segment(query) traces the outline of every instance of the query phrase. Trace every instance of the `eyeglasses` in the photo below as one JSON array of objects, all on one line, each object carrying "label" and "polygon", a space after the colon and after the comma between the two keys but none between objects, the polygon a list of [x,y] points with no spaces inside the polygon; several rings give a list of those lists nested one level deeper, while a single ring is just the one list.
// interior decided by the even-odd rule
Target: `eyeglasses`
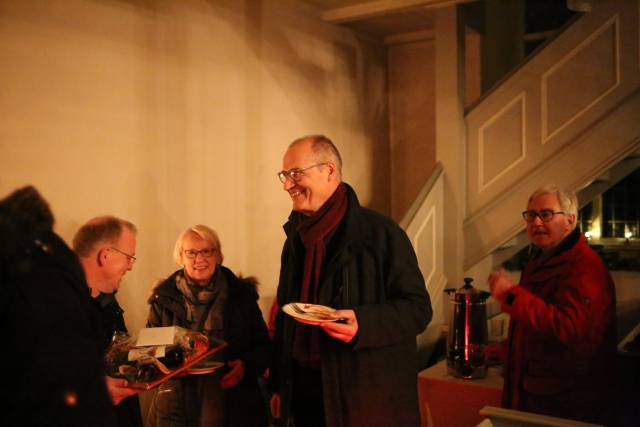
[{"label": "eyeglasses", "polygon": [[136,257],[125,252],[115,247],[110,247],[110,249],[114,250],[119,253],[127,257],[128,259],[132,264],[135,263],[136,259],[137,259]]},{"label": "eyeglasses", "polygon": [[203,257],[208,258],[212,256],[216,253],[216,249],[212,247],[208,247],[210,248],[206,248],[199,250],[184,250],[183,253],[186,257],[190,259],[195,259],[200,253]]},{"label": "eyeglasses", "polygon": [[278,177],[282,183],[285,183],[287,178],[290,178],[292,181],[297,182],[301,179],[304,174],[304,171],[316,167],[325,165],[329,162],[324,162],[316,164],[303,168],[293,168],[289,170],[283,170],[277,173]]},{"label": "eyeglasses", "polygon": [[543,209],[538,212],[534,210],[528,210],[521,213],[526,222],[534,222],[536,217],[540,217],[543,222],[547,222],[551,221],[556,214],[566,214],[562,211],[554,211],[550,209]]}]

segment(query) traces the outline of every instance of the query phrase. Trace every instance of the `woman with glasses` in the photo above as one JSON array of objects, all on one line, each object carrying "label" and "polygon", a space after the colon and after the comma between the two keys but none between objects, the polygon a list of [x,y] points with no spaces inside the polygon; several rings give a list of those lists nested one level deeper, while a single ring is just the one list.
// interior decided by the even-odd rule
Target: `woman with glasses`
[{"label": "woman with glasses", "polygon": [[239,278],[230,270],[222,265],[223,256],[219,239],[215,231],[204,225],[196,225],[180,233],[174,249],[174,260],[182,267],[156,286],[149,301],[150,309],[147,327],[178,326],[203,333],[213,340],[224,340],[228,344],[220,355],[225,364],[224,368],[205,375],[192,375],[165,382],[158,389],[149,408],[148,426],[265,426],[267,419],[263,398],[257,381],[270,362],[270,343],[266,326],[257,303],[258,296],[255,279],[251,278]]}]

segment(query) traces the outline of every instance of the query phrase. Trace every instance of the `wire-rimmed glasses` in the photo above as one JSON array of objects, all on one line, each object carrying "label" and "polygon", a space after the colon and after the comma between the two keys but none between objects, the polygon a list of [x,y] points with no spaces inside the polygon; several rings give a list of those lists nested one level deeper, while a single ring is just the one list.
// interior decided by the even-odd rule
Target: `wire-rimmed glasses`
[{"label": "wire-rimmed glasses", "polygon": [[136,257],[125,252],[117,248],[117,247],[112,246],[109,248],[123,255],[128,258],[128,259],[133,265],[137,259]]},{"label": "wire-rimmed glasses", "polygon": [[191,259],[195,259],[198,255],[199,254],[206,258],[208,258],[214,255],[216,251],[216,249],[212,247],[202,249],[198,250],[187,249],[189,250],[184,250],[183,253],[187,258]]},{"label": "wire-rimmed glasses", "polygon": [[307,167],[301,168],[294,168],[287,170],[282,170],[277,173],[278,177],[282,183],[285,183],[287,178],[290,178],[292,181],[297,182],[301,179],[304,174],[304,171],[316,167],[325,165],[329,162],[324,162],[322,163],[318,163]]}]

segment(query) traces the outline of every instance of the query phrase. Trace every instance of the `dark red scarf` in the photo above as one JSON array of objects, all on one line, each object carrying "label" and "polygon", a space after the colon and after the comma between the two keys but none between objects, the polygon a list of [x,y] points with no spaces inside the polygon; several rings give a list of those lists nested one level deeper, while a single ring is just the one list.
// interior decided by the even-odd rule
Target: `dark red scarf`
[{"label": "dark red scarf", "polygon": [[[304,261],[303,280],[300,296],[300,302],[317,303],[318,289],[321,271],[326,252],[326,246],[327,238],[335,231],[345,215],[347,208],[347,195],[346,186],[341,183],[333,194],[316,213],[308,217],[303,218],[296,228],[304,245],[306,252]],[[300,362],[315,362],[319,361],[318,336],[318,327],[301,324],[297,324],[294,340],[293,357]]]}]

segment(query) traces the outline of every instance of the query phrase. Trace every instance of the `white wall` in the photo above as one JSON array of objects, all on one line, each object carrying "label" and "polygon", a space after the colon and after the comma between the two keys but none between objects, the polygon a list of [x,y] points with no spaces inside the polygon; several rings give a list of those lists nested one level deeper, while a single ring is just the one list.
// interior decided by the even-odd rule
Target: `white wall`
[{"label": "white wall", "polygon": [[238,272],[257,276],[261,283],[261,302],[264,312],[275,292],[283,234],[281,229],[291,205],[275,175],[288,142],[308,133],[327,133],[341,149],[345,162],[344,178],[358,190],[362,203],[389,212],[388,159],[384,51],[355,38],[348,30],[324,23],[307,9],[281,1],[165,1],[69,0],[52,2],[15,0],[0,2],[0,198],[21,185],[34,184],[50,202],[57,220],[56,230],[69,242],[78,226],[93,216],[109,213],[132,220],[139,227],[138,262],[125,278],[119,294],[130,330],[142,328],[147,314],[146,299],[153,281],[172,272],[171,250],[178,233],[191,224],[206,223],[220,232],[226,265]]}]

